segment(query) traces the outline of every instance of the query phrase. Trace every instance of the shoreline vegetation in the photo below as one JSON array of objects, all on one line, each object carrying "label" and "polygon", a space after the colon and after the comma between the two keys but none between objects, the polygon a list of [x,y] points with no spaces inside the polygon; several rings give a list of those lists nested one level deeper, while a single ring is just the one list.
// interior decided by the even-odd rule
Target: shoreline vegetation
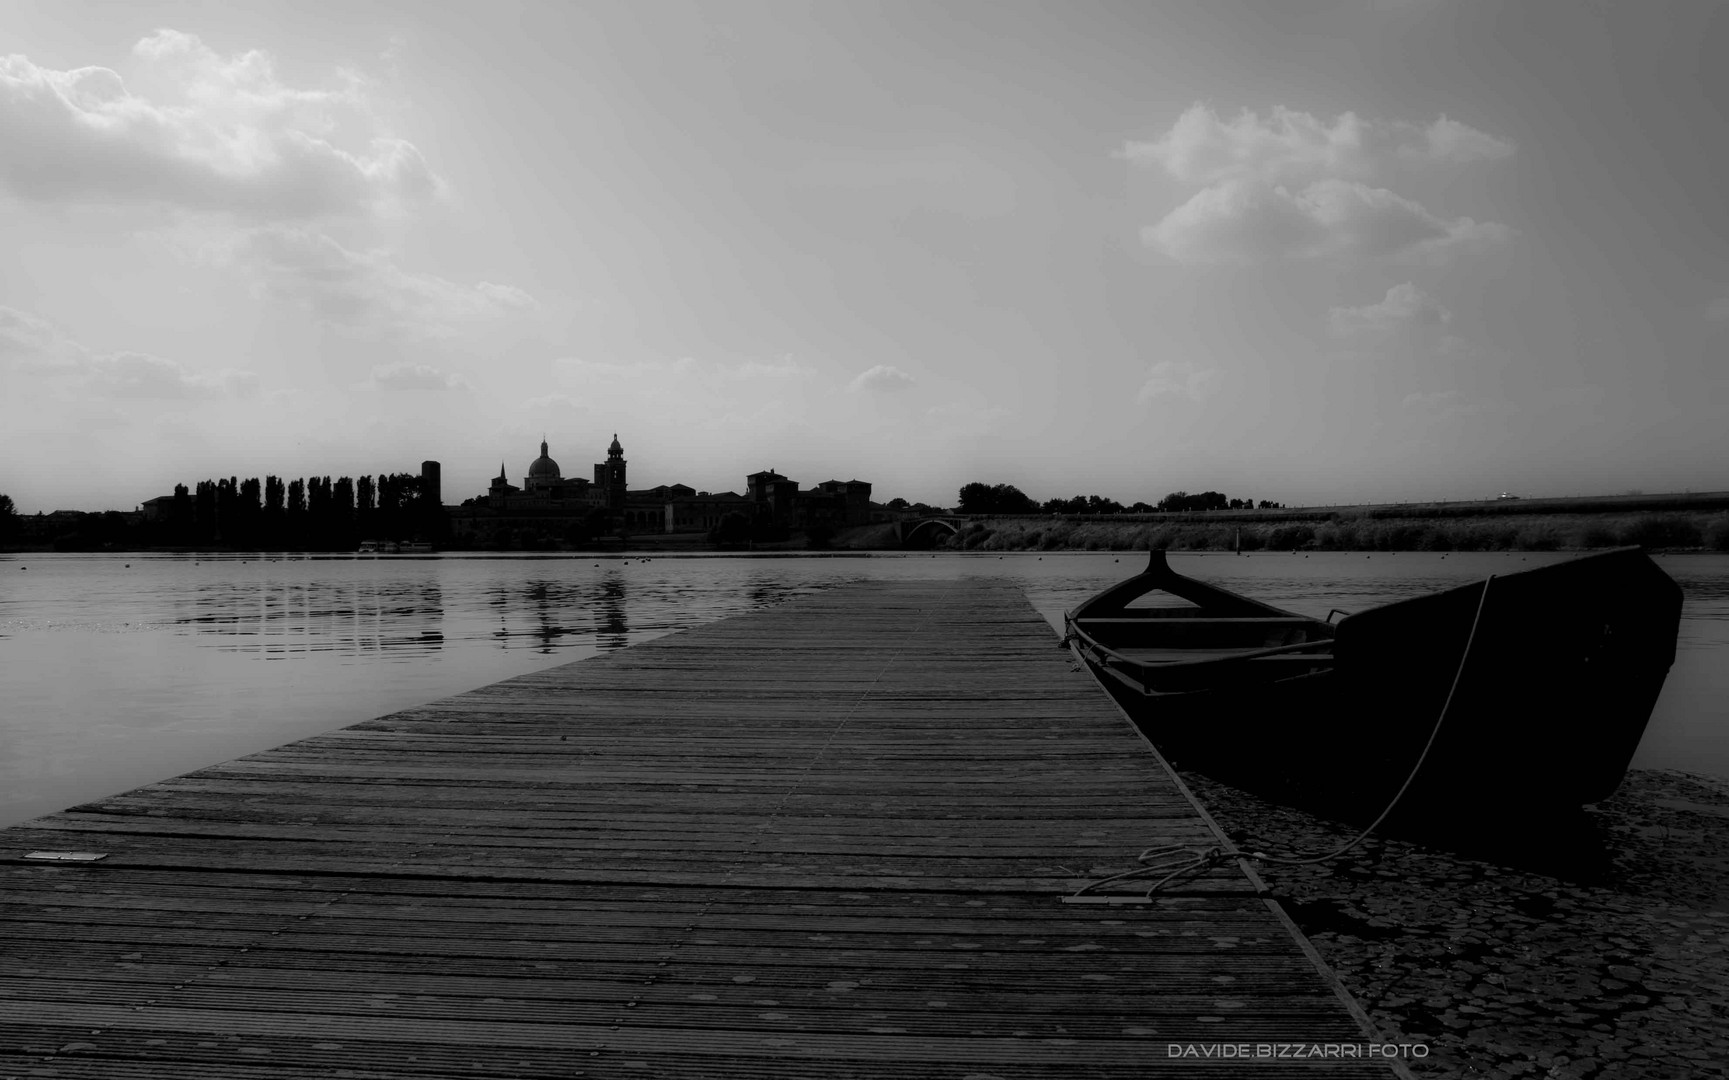
[{"label": "shoreline vegetation", "polygon": [[[932,541],[931,550],[978,551],[1123,551],[1157,549],[1177,551],[1569,551],[1636,545],[1651,549],[1729,551],[1729,496],[1673,496],[1660,501],[1642,497],[1494,503],[1374,506],[1145,515],[1028,515],[975,517],[954,523],[955,532]],[[835,547],[866,549],[896,546],[892,524],[850,529],[834,537]],[[1639,507],[1641,498],[1657,505]]]},{"label": "shoreline vegetation", "polygon": [[[1466,519],[1439,521],[1413,518],[1372,520],[1346,517],[1303,522],[1241,524],[1196,522],[1156,523],[1061,519],[972,521],[960,526],[956,534],[933,543],[931,550],[975,551],[1117,551],[1158,549],[1177,551],[1567,551],[1638,545],[1651,549],[1729,551],[1729,515],[1640,514],[1610,517],[1545,515],[1522,519]],[[837,535],[834,546],[858,549],[895,547],[892,528],[868,527]],[[878,534],[886,531],[890,539],[886,544]]]},{"label": "shoreline vegetation", "polygon": [[[536,541],[475,546],[463,550],[568,552],[647,551],[865,554],[873,551],[996,552],[1114,551],[1275,552],[1354,551],[1371,552],[1584,551],[1635,544],[1651,550],[1729,552],[1729,492],[1287,508],[1274,506],[1160,512],[963,514],[922,507],[899,512],[895,519],[831,531],[790,532],[727,545],[704,533],[602,535],[580,544],[546,535]],[[64,536],[25,536],[22,529],[0,529],[0,551],[168,552],[355,551],[356,543],[312,546],[151,542],[106,515],[86,515],[82,527]],[[456,545],[435,544],[435,550],[458,551]]]}]

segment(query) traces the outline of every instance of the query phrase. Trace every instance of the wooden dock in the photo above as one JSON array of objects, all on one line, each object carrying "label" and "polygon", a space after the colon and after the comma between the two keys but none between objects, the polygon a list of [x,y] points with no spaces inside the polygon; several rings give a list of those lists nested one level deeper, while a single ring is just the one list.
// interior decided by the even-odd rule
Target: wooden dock
[{"label": "wooden dock", "polygon": [[[1221,867],[1147,905],[1063,904],[1076,886],[1125,868],[1149,845],[1219,842],[1202,814],[1015,587],[974,580],[852,585],[307,739],[0,831],[0,1077],[429,1080],[482,1077],[1060,1077],[1233,1076],[1296,1062],[1173,1059],[1175,1046],[1367,1044],[1371,1038],[1295,932],[1238,866]],[[1383,1060],[1307,1059],[1305,1077],[1394,1072]],[[100,861],[72,865],[24,860],[30,851],[103,853]]]}]

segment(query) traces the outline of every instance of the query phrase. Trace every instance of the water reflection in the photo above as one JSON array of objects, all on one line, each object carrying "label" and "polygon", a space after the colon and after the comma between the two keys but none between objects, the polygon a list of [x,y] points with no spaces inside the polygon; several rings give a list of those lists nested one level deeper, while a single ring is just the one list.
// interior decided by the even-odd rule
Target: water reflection
[{"label": "water reflection", "polygon": [[494,643],[505,649],[526,649],[548,656],[556,651],[585,645],[587,637],[580,615],[593,601],[587,590],[579,583],[546,578],[538,578],[522,583],[499,582],[491,591],[488,602],[498,627],[489,634]]},{"label": "water reflection", "polygon": [[342,657],[384,656],[388,659],[425,658],[443,648],[444,593],[436,580],[372,580],[338,579],[260,580],[231,578],[199,581],[171,589],[169,596],[175,626],[215,640],[204,642],[224,650],[280,659],[307,653],[332,653]]},{"label": "water reflection", "polygon": [[611,571],[603,578],[595,607],[597,632],[596,645],[602,649],[623,648],[629,644],[629,629],[625,610],[626,593],[624,577],[618,571]]}]

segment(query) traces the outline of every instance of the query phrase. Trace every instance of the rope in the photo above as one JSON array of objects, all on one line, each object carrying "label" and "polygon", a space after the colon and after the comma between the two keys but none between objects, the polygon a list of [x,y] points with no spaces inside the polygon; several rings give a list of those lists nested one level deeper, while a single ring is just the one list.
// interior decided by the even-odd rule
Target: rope
[{"label": "rope", "polygon": [[1141,866],[1088,884],[1063,898],[1063,902],[1140,902],[1129,898],[1113,898],[1086,894],[1120,881],[1163,873],[1146,891],[1145,900],[1150,901],[1154,893],[1178,877],[1197,876],[1234,859],[1244,858],[1285,866],[1314,865],[1338,858],[1362,843],[1380,826],[1401,800],[1422,768],[1449,713],[1474,643],[1494,575],[1490,575],[1484,582],[1468,638],[1445,701],[1423,749],[1401,786],[1377,817],[1353,838],[1333,851],[1317,855],[1302,854],[1275,855],[1214,847],[1206,849],[1181,845],[1145,849],[1137,859]]}]

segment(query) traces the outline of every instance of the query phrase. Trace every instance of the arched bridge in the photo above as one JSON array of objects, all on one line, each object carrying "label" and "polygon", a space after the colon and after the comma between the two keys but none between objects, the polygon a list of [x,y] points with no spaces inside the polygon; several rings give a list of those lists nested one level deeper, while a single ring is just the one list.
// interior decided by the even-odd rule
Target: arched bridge
[{"label": "arched bridge", "polygon": [[933,546],[945,537],[958,534],[961,525],[968,519],[960,516],[934,516],[920,519],[904,519],[896,523],[896,536],[900,546],[907,548],[927,548]]}]

